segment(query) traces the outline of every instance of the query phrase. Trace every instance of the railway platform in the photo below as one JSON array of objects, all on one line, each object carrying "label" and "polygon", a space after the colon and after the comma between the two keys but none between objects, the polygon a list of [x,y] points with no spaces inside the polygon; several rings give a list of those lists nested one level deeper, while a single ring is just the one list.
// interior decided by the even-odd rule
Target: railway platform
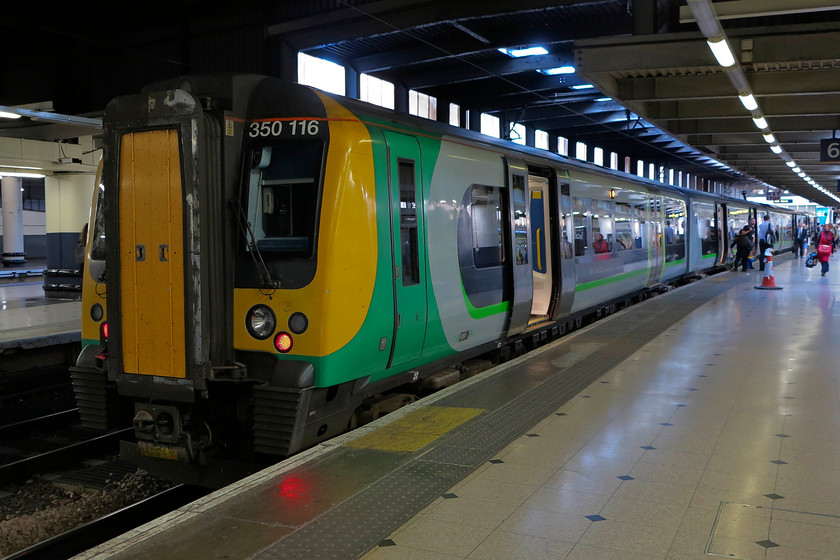
[{"label": "railway platform", "polygon": [[0,340],[0,353],[16,349],[27,350],[80,342],[80,322],[81,304],[78,299],[46,297],[43,286],[44,261],[31,260],[26,263],[0,269]]},{"label": "railway platform", "polygon": [[722,272],[638,304],[338,438],[275,465],[107,543],[76,556],[76,560],[128,560],[154,558],[437,560],[451,559],[698,560],[707,558],[840,560],[840,447],[836,332],[840,332],[840,264],[826,276],[785,254],[774,262],[774,281],[780,290],[755,289],[763,280],[761,272]]}]

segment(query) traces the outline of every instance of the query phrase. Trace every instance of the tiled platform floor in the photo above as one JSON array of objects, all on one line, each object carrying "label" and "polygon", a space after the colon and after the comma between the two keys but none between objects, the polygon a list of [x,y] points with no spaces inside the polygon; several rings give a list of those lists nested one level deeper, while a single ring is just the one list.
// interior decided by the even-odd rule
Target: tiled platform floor
[{"label": "tiled platform floor", "polygon": [[743,559],[840,560],[840,394],[837,374],[840,363],[840,260],[824,279],[801,260],[781,258],[774,269],[777,291],[753,289],[755,282],[747,282],[710,301],[638,351],[449,490],[364,556],[365,560],[542,560],[699,560],[717,557]]}]

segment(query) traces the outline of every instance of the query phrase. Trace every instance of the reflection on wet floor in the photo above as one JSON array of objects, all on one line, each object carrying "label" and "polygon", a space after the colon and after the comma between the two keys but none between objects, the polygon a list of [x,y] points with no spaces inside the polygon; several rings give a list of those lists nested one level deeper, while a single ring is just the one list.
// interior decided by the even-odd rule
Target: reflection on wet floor
[{"label": "reflection on wet floor", "polygon": [[63,299],[45,298],[43,287],[43,281],[36,282],[20,282],[0,284],[0,310],[7,309],[13,309],[38,306],[67,301]]}]

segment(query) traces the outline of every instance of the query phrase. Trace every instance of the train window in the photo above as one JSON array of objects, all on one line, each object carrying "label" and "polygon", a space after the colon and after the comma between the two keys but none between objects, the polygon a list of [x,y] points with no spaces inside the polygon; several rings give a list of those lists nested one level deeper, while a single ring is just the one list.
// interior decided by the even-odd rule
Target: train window
[{"label": "train window", "polygon": [[[561,258],[568,259],[574,256],[573,246],[570,240],[572,233],[572,218],[568,211],[571,206],[571,197],[567,194],[561,194],[561,208],[559,228],[561,236]],[[568,192],[568,185],[564,185],[566,192]]]},{"label": "train window", "polygon": [[593,210],[591,218],[591,225],[593,241],[592,245],[594,253],[606,253],[611,252],[613,243],[613,234],[611,214],[609,207],[609,202],[603,201],[593,201]]},{"label": "train window", "polygon": [[749,224],[749,209],[732,205],[727,205],[727,246],[731,245],[736,235],[745,227]]},{"label": "train window", "polygon": [[398,176],[400,195],[400,221],[401,243],[402,278],[403,285],[413,285],[419,283],[419,258],[417,220],[415,175],[415,162],[408,160],[399,160],[398,165]]},{"label": "train window", "polygon": [[685,201],[666,197],[663,201],[664,216],[665,222],[663,233],[663,239],[665,246],[665,250],[666,262],[683,259],[685,258]]},{"label": "train window", "polygon": [[718,249],[718,239],[717,226],[715,220],[714,204],[703,202],[694,202],[694,214],[697,221],[697,229],[701,244],[701,253],[704,255],[709,255],[717,253]]},{"label": "train window", "polygon": [[266,146],[253,150],[248,197],[248,221],[252,225],[257,249],[261,251],[299,256],[312,254],[317,226],[317,214],[324,147],[323,141],[314,139],[278,145]]},{"label": "train window", "polygon": [[502,216],[502,205],[501,190],[498,188],[476,185],[471,188],[471,202],[470,213],[472,221],[473,239],[473,254],[475,268],[485,268],[499,266],[504,262]]},{"label": "train window", "polygon": [[588,204],[589,200],[573,197],[572,215],[574,232],[574,255],[577,257],[584,255],[588,244],[587,227],[586,222],[589,216]]},{"label": "train window", "polygon": [[93,235],[93,242],[91,250],[91,258],[95,260],[105,260],[107,253],[104,218],[104,185],[100,183],[98,187],[97,203],[93,226],[94,230]]},{"label": "train window", "polygon": [[621,251],[631,249],[634,243],[633,226],[633,221],[629,204],[623,203],[616,203],[615,226],[615,246],[617,251]]},{"label": "train window", "polygon": [[525,190],[525,177],[522,175],[512,174],[513,182],[513,198],[515,246],[515,257],[517,265],[525,264],[529,263],[528,256],[527,214],[527,200]]},{"label": "train window", "polygon": [[638,249],[646,249],[648,245],[646,211],[646,205],[643,203],[637,203],[632,205],[632,212],[634,216],[633,221],[634,243],[634,247]]}]

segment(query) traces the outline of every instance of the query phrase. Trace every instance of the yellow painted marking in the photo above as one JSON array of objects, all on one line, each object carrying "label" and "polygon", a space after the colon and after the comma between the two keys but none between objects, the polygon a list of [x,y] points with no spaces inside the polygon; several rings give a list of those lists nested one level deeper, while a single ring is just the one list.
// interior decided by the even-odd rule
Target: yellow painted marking
[{"label": "yellow painted marking", "polygon": [[428,406],[391,423],[384,427],[354,440],[345,446],[349,447],[399,452],[414,452],[433,442],[448,432],[485,411],[484,409]]},{"label": "yellow painted marking", "polygon": [[138,451],[140,455],[154,458],[177,461],[179,460],[178,453],[176,449],[166,447],[152,444],[147,444],[138,446]]},{"label": "yellow painted marking", "polygon": [[542,270],[541,255],[541,228],[538,228],[536,232],[537,250],[538,269]]},{"label": "yellow painted marking", "polygon": [[717,282],[725,282],[729,280],[729,278],[727,277],[712,277],[714,278],[709,278],[710,281]]}]

